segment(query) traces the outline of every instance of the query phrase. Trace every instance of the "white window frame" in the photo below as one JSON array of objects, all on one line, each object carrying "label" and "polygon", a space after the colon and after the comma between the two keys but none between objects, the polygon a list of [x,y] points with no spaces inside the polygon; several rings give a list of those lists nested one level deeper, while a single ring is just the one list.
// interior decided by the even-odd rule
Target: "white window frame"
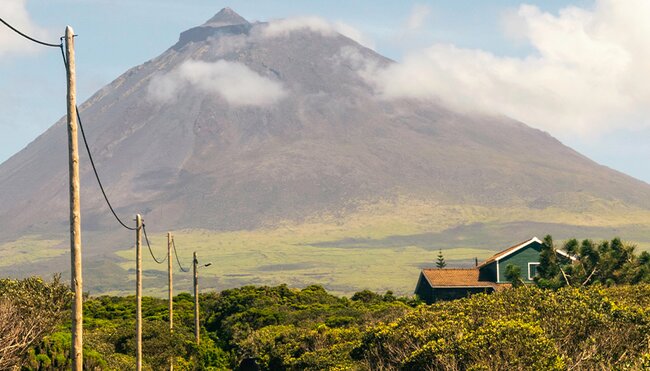
[{"label": "white window frame", "polygon": [[534,279],[534,275],[532,278],[531,275],[531,265],[534,265],[539,266],[540,264],[540,262],[529,262],[528,265],[528,280],[532,281]]}]

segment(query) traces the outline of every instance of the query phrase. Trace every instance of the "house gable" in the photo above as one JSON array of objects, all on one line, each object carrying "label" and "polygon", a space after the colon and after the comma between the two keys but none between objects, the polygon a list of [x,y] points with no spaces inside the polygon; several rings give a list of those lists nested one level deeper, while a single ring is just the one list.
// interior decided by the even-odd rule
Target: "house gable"
[{"label": "house gable", "polygon": [[511,264],[520,268],[521,272],[521,278],[523,281],[528,283],[533,282],[529,277],[529,269],[535,269],[530,267],[540,263],[540,254],[542,247],[541,243],[535,241],[518,250],[496,261],[498,265],[499,276],[498,277],[498,282],[508,282],[506,275],[506,267]]},{"label": "house gable", "polygon": [[530,239],[517,244],[497,253],[479,265],[478,268],[481,272],[481,279],[489,279],[497,283],[504,283],[509,281],[505,278],[506,272],[506,268],[509,263],[520,267],[522,279],[526,282],[532,282],[528,277],[529,263],[539,263],[539,255],[543,242],[536,237]]}]

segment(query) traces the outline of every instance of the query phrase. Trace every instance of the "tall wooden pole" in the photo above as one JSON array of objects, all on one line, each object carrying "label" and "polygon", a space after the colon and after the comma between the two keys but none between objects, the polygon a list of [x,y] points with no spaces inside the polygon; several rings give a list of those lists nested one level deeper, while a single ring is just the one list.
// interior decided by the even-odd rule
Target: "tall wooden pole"
[{"label": "tall wooden pole", "polygon": [[199,311],[199,304],[198,275],[197,268],[198,260],[197,262],[196,251],[193,254],[193,272],[194,294],[194,311],[195,341],[198,346],[200,342]]},{"label": "tall wooden pole", "polygon": [[172,252],[172,236],[170,232],[167,233],[168,247],[168,252],[167,256],[168,266],[168,296],[169,304],[168,302],[169,318],[169,324],[170,332],[173,331],[173,285]]},{"label": "tall wooden pole", "polygon": [[[168,292],[169,304],[168,302],[169,310],[169,323],[170,333],[173,332],[173,273],[172,266],[173,268],[172,259],[172,236],[170,232],[167,233],[168,247],[167,257],[168,265]],[[170,371],[173,371],[173,355],[170,359]]]},{"label": "tall wooden pole", "polygon": [[69,159],[69,185],[70,207],[70,236],[71,258],[71,285],[74,295],[72,307],[72,370],[81,371],[83,367],[83,292],[82,269],[80,212],[80,196],[79,163],[77,126],[76,97],[75,57],[74,48],[74,32],[71,26],[67,26],[65,32],[65,44],[67,64],[67,116]]},{"label": "tall wooden pole", "polygon": [[140,214],[136,214],[136,219],[136,371],[142,371],[142,308],[141,304],[142,300],[142,256],[141,252],[142,234],[142,219]]}]

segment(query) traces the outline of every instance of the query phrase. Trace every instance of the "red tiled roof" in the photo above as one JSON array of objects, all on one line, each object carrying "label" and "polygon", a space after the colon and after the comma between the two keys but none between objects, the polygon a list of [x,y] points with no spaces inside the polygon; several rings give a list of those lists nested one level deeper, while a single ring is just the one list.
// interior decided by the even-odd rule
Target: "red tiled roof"
[{"label": "red tiled roof", "polygon": [[487,281],[479,281],[479,270],[474,268],[470,269],[423,269],[422,272],[429,283],[432,287],[495,287],[495,283]]}]

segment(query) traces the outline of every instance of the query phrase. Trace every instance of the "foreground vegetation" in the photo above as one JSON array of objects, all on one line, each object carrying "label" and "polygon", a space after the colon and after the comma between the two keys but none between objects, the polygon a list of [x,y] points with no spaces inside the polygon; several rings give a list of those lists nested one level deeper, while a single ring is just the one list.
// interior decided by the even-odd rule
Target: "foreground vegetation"
[{"label": "foreground vegetation", "polygon": [[[334,296],[315,284],[300,290],[285,285],[256,287],[249,286],[201,295],[201,343],[197,346],[193,333],[193,299],[188,293],[174,297],[174,332],[169,331],[167,301],[147,296],[143,301],[144,333],[144,361],[147,369],[166,369],[172,359],[177,370],[262,369],[268,370],[329,369],[475,370],[542,369],[547,370],[642,369],[650,367],[650,253],[635,254],[635,247],[617,239],[601,242],[568,240],[563,247],[576,261],[558,258],[552,238],[548,235],[544,241],[535,285],[517,285],[518,272],[510,267],[508,274],[517,287],[489,295],[481,294],[455,301],[424,305],[416,299],[366,291],[357,292],[350,298]],[[21,364],[23,370],[62,370],[70,368],[70,336],[67,324],[70,290],[56,277],[49,283],[35,277],[22,280],[0,280],[0,369],[11,369],[12,365]],[[84,365],[89,370],[133,370],[135,362],[135,297],[102,296],[86,299],[84,306]]]},{"label": "foreground vegetation", "polygon": [[[274,287],[246,287],[201,295],[201,346],[194,345],[192,322],[192,299],[187,293],[175,297],[175,331],[171,335],[168,330],[166,303],[163,299],[144,298],[144,369],[163,370],[173,357],[176,370],[205,370],[236,369],[241,365],[256,363],[263,369],[361,369],[447,370],[560,369],[590,370],[599,369],[640,369],[650,366],[650,284],[607,287],[599,285],[583,288],[566,287],[555,290],[526,286],[489,295],[480,294],[469,298],[427,306],[410,299],[396,297],[389,293],[380,295],[367,291],[359,292],[349,299],[331,295],[317,285],[298,290],[283,285]],[[85,369],[129,370],[134,368],[134,297],[105,297],[87,299],[85,306]],[[63,370],[69,368],[70,337],[65,325],[31,346],[20,361],[24,370]]]},{"label": "foreground vegetation", "polygon": [[34,277],[18,281],[5,279],[0,280],[0,370],[6,370],[24,361],[27,348],[38,342],[46,335],[53,332],[67,316],[67,308],[69,308],[72,296],[68,287],[62,284],[59,276],[55,276],[51,282],[45,282],[41,279]]}]

